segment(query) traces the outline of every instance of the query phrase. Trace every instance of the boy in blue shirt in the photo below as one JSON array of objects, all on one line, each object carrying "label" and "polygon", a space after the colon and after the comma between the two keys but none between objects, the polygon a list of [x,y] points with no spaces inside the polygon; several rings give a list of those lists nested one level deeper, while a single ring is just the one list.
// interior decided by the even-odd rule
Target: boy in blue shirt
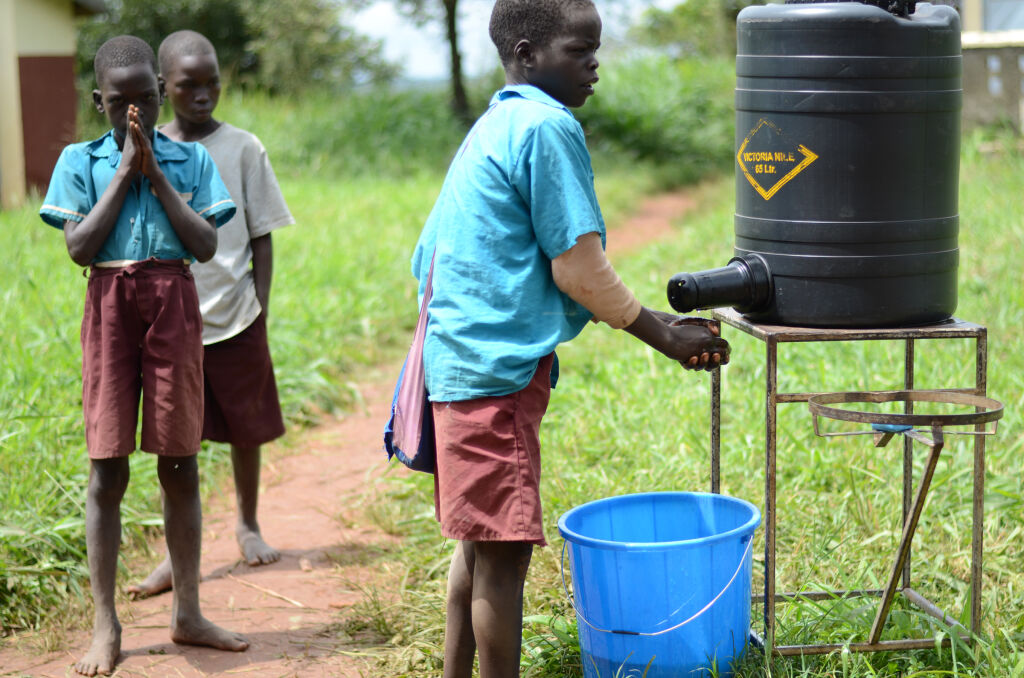
[{"label": "boy in blue shirt", "polygon": [[604,257],[605,228],[593,188],[593,175],[583,133],[568,108],[581,106],[595,89],[602,22],[591,0],[496,0],[490,20],[490,34],[504,66],[507,86],[496,94],[459,149],[412,258],[421,293],[433,264],[433,289],[423,353],[427,389],[432,401],[436,438],[435,508],[443,536],[458,540],[448,579],[444,678],[469,678],[478,650],[481,678],[517,677],[521,650],[523,586],[534,545],[545,545],[539,490],[540,464],[539,429],[556,371],[554,347],[576,336],[591,318],[628,332],[689,369],[713,369],[728,362],[728,344],[717,335],[717,325],[700,319],[685,319],[643,308]]},{"label": "boy in blue shirt", "polygon": [[201,615],[198,598],[201,515],[196,456],[199,449],[203,407],[201,318],[189,261],[210,259],[217,247],[217,228],[236,211],[209,155],[200,145],[173,142],[154,130],[164,94],[152,48],[134,36],[118,36],[101,45],[94,62],[98,89],[92,93],[97,110],[106,116],[113,129],[97,140],[67,146],[58,160],[40,214],[46,223],[63,230],[69,254],[78,265],[91,266],[82,325],[83,405],[90,470],[86,507],[86,539],[95,616],[92,646],[73,668],[81,675],[111,674],[119,655],[122,635],[114,600],[120,533],[120,504],[129,480],[128,456],[134,451],[140,399],[142,415],[141,449],[158,455],[158,473],[163,493],[166,535],[175,585],[170,635],[174,642],[241,652],[249,646],[246,638],[215,625]]},{"label": "boy in blue shirt", "polygon": [[[216,50],[205,36],[187,29],[167,35],[157,50],[158,60],[174,119],[159,130],[173,140],[199,143],[211,154],[238,210],[218,232],[218,250],[213,258],[193,268],[203,318],[204,374],[205,385],[203,439],[230,444],[238,514],[235,532],[242,557],[252,566],[277,562],[282,554],[265,542],[257,519],[262,445],[284,434],[285,430],[267,336],[267,319],[273,269],[272,230],[295,223],[282,194],[265,148],[255,135],[213,117],[222,87]],[[128,588],[129,593],[139,597],[159,593],[172,587],[170,564],[166,558],[145,580]]]}]

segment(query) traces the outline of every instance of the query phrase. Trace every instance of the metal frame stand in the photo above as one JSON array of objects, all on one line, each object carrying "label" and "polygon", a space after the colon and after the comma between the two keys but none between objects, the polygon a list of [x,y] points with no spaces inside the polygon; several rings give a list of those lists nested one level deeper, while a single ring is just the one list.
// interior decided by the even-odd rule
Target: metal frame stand
[{"label": "metal frame stand", "polygon": [[[817,600],[864,595],[885,596],[884,590],[840,591],[815,591],[795,593],[777,593],[775,580],[776,532],[777,409],[780,404],[809,402],[812,397],[826,394],[810,392],[778,392],[778,348],[784,343],[884,340],[905,341],[904,390],[914,390],[915,341],[919,339],[967,338],[975,340],[976,367],[974,388],[944,389],[948,393],[959,393],[985,397],[987,390],[987,327],[953,318],[944,322],[922,327],[870,329],[811,328],[760,324],[748,320],[732,309],[715,309],[712,314],[715,319],[766,343],[765,391],[766,401],[765,484],[764,526],[765,530],[764,635],[762,640],[752,633],[753,639],[775,655],[824,654],[847,648],[854,652],[915,649],[935,647],[936,638],[913,638],[882,641],[879,637],[891,600],[883,601],[867,642],[841,644],[775,645],[776,603],[799,598]],[[911,588],[910,541],[925,495],[930,474],[921,482],[916,503],[914,499],[912,445],[915,438],[933,448],[928,468],[933,468],[943,444],[942,427],[932,429],[932,437],[903,435],[903,509],[904,539],[890,578],[890,587],[895,589],[896,579],[902,579],[902,595],[924,611],[948,623],[953,622],[947,615]],[[985,445],[984,424],[975,424],[974,446],[970,632],[977,635],[981,626],[981,591],[984,503]],[[711,395],[711,492],[720,492],[721,392],[721,372],[712,372]],[[913,414],[913,400],[905,401],[905,413]]]}]

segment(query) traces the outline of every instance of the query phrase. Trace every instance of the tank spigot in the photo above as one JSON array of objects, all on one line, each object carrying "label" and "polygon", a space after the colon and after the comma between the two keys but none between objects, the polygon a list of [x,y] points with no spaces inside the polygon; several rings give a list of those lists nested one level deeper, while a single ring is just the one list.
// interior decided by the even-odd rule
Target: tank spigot
[{"label": "tank spigot", "polygon": [[668,300],[673,309],[682,314],[695,310],[731,306],[741,313],[762,311],[769,306],[773,297],[772,277],[766,261],[759,254],[747,254],[741,257],[733,257],[725,267],[690,273],[682,272],[673,276],[668,283]]}]

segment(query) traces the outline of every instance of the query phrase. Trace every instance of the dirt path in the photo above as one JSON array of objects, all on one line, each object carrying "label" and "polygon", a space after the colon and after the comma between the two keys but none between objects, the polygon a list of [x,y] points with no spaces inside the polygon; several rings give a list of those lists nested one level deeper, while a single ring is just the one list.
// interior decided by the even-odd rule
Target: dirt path
[{"label": "dirt path", "polygon": [[[280,563],[254,568],[240,562],[233,536],[233,491],[228,488],[205,509],[200,595],[203,611],[210,620],[248,635],[252,646],[238,654],[172,644],[168,636],[171,594],[165,594],[141,601],[126,601],[118,606],[124,628],[121,658],[114,675],[125,677],[154,677],[243,676],[247,678],[319,677],[346,678],[371,675],[363,661],[344,653],[351,641],[336,628],[350,606],[362,599],[359,583],[381,580],[376,560],[393,540],[375,527],[348,525],[348,510],[359,503],[368,479],[385,472],[380,432],[387,415],[395,370],[384,369],[365,374],[359,389],[363,406],[348,417],[330,420],[292,440],[289,448],[271,446],[265,451],[264,488],[260,505],[260,524],[269,542],[284,552]],[[609,236],[609,254],[612,259],[632,249],[673,234],[673,224],[695,204],[687,194],[673,193],[647,199],[629,220]],[[76,675],[70,667],[89,645],[88,630],[71,634],[66,652],[36,654],[32,637],[25,637],[0,653],[0,676],[64,677]]]}]

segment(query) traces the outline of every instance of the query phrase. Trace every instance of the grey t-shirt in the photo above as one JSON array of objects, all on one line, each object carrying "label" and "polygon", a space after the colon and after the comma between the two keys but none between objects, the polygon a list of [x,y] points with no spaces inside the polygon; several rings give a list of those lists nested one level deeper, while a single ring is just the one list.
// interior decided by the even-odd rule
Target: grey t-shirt
[{"label": "grey t-shirt", "polygon": [[265,148],[255,135],[222,122],[218,129],[199,141],[206,147],[216,164],[221,177],[237,207],[236,215],[218,230],[218,245],[214,256],[207,262],[194,264],[192,268],[198,291],[203,322],[203,344],[207,345],[225,340],[242,332],[257,318],[262,310],[256,295],[251,267],[252,255],[250,241],[283,226],[295,223],[281,192]]}]

